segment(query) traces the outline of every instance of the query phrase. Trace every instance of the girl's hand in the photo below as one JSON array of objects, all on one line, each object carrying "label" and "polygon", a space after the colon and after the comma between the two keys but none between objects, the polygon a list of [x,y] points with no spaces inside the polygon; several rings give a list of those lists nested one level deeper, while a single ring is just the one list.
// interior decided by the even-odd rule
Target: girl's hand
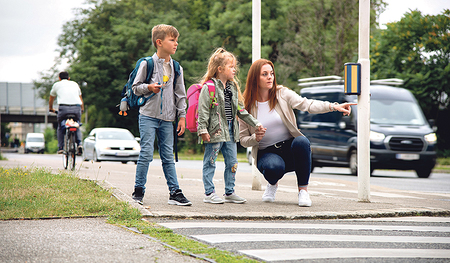
[{"label": "girl's hand", "polygon": [[350,115],[351,111],[351,105],[357,105],[357,103],[344,103],[342,104],[334,105],[334,109],[338,111],[343,112],[343,115],[346,116]]},{"label": "girl's hand", "polygon": [[151,83],[153,84],[148,84],[148,90],[154,93],[159,93],[159,92],[161,89],[162,85],[159,83]]},{"label": "girl's hand", "polygon": [[261,127],[260,125],[256,131],[255,130],[256,140],[257,142],[261,141],[264,136],[267,129],[268,128],[264,128],[261,124]]},{"label": "girl's hand", "polygon": [[201,134],[201,137],[204,142],[209,142],[210,140],[210,135],[207,133],[203,133],[205,134]]}]

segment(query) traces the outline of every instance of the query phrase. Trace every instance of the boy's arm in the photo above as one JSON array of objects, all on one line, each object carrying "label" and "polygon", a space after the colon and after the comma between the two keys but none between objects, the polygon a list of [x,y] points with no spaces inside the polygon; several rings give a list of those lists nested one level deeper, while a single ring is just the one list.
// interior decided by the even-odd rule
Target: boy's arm
[{"label": "boy's arm", "polygon": [[177,80],[176,81],[176,85],[172,88],[174,89],[175,105],[177,112],[177,117],[178,117],[181,123],[182,119],[184,124],[185,124],[186,111],[186,93],[184,81],[184,76],[183,69],[180,64],[180,75],[179,75]]},{"label": "boy's arm", "polygon": [[150,84],[144,83],[146,79],[147,75],[147,63],[145,60],[140,63],[139,68],[136,74],[136,76],[132,85],[132,89],[134,93],[138,96],[143,95],[149,95],[153,93],[157,93],[159,92],[162,85],[157,83],[152,83]]}]

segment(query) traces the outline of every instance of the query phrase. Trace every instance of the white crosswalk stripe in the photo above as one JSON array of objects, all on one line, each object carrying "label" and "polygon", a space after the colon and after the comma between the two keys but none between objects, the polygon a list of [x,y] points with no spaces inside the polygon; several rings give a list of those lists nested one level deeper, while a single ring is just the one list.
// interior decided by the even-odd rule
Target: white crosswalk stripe
[{"label": "white crosswalk stripe", "polygon": [[439,219],[422,217],[410,218],[376,219],[342,220],[328,221],[324,223],[319,223],[325,221],[301,221],[281,222],[269,221],[265,222],[231,221],[178,221],[159,223],[163,226],[172,229],[176,232],[222,249],[241,253],[257,259],[269,262],[306,260],[370,258],[379,260],[388,259],[407,259],[412,262],[420,262],[420,259],[450,259],[450,226],[448,218]]}]

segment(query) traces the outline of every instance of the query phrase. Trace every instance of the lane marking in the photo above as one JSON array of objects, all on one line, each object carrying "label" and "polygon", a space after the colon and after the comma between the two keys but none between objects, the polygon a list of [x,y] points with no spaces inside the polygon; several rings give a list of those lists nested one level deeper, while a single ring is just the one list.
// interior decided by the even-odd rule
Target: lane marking
[{"label": "lane marking", "polygon": [[192,237],[212,244],[233,242],[252,242],[283,241],[310,241],[333,242],[360,242],[383,243],[416,243],[439,244],[450,244],[450,237],[405,236],[383,236],[361,235],[339,235],[317,234],[253,234],[247,233],[245,234],[219,234],[197,235],[192,235]]},{"label": "lane marking", "polygon": [[450,227],[442,226],[403,226],[395,225],[397,226],[381,225],[368,225],[334,224],[315,224],[293,223],[272,223],[250,222],[246,223],[242,222],[220,222],[182,222],[160,223],[158,224],[171,229],[186,228],[232,228],[255,229],[274,229],[278,228],[283,229],[306,229],[349,230],[368,230],[372,231],[376,230],[389,231],[405,231],[422,232],[426,231],[431,232],[450,232]]},{"label": "lane marking", "polygon": [[267,261],[297,260],[300,259],[315,259],[338,258],[434,258],[432,259],[441,258],[450,258],[450,250],[442,249],[378,249],[356,248],[293,248],[291,249],[274,249],[252,250],[239,250],[239,252]]}]

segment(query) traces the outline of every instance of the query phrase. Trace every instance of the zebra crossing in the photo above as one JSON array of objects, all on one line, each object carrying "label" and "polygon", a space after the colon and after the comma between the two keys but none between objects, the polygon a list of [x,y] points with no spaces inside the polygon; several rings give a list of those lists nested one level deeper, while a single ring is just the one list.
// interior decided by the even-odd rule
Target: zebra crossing
[{"label": "zebra crossing", "polygon": [[335,220],[266,221],[183,221],[163,222],[159,224],[176,232],[220,249],[244,254],[252,258],[268,262],[293,262],[303,260],[312,260],[316,262],[322,260],[350,260],[361,259],[378,262],[387,260],[415,262],[420,262],[424,259],[441,260],[445,261],[450,260],[450,217],[410,217],[408,218],[387,218]]}]

